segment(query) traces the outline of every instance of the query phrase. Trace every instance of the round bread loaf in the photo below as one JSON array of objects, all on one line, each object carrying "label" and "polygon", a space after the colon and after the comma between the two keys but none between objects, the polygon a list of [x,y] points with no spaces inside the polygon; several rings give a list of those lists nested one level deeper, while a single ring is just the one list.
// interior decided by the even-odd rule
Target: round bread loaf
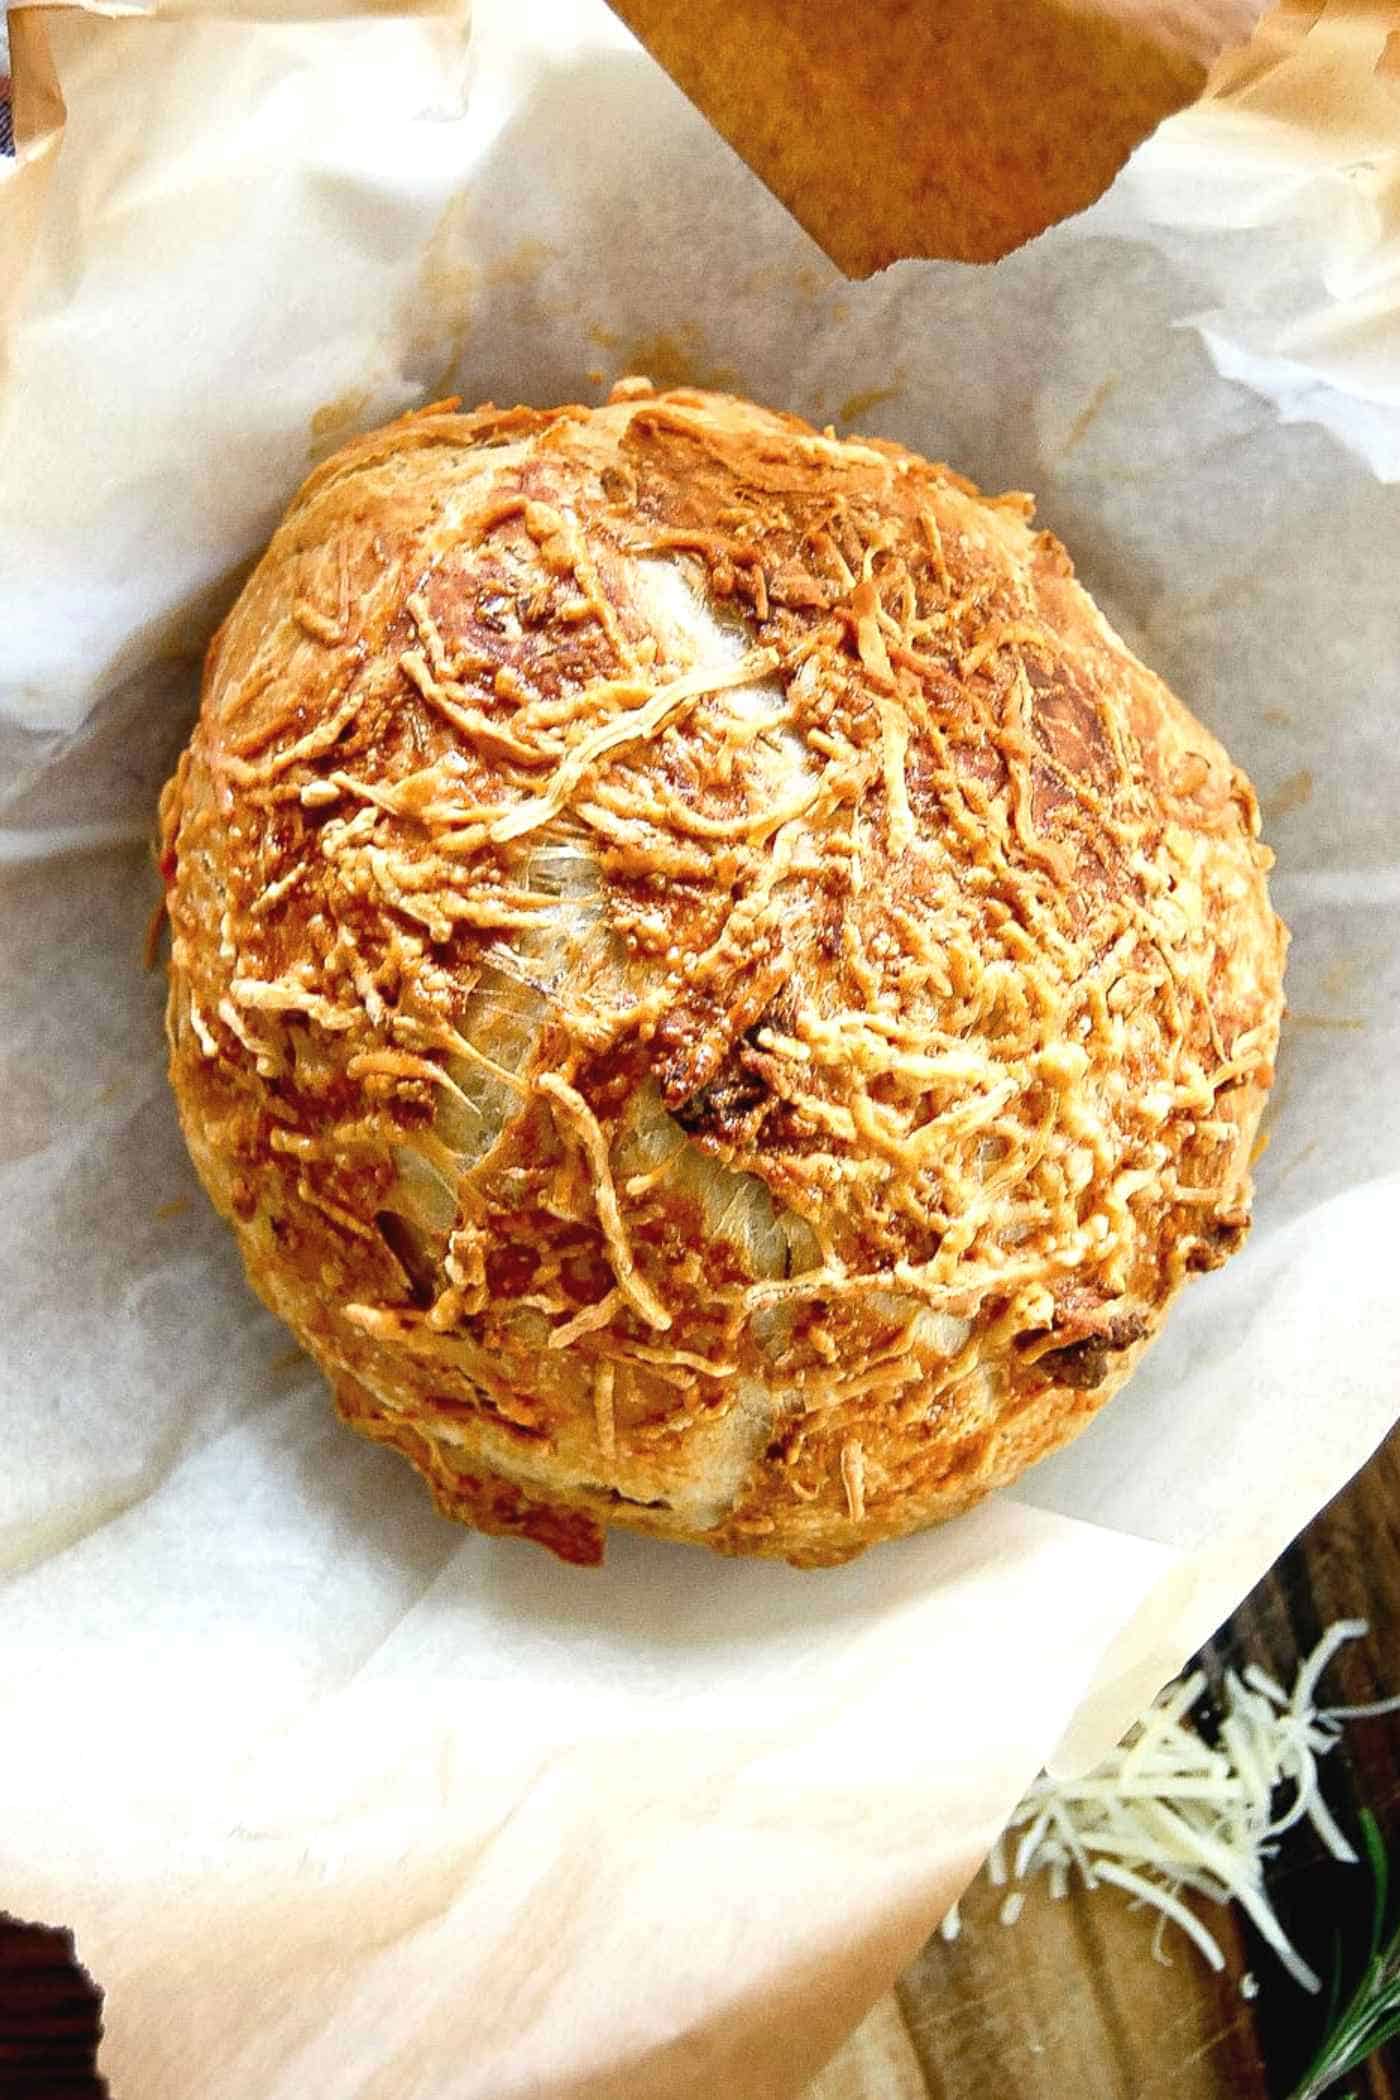
[{"label": "round bread loaf", "polygon": [[172,1083],[198,1173],[238,1235],[251,1282],[324,1367],[348,1422],[408,1455],[448,1514],[595,1562],[608,1524],[814,1566],[950,1516],[1070,1438],[1123,1382],[1187,1276],[1222,1263],[1248,1227],[1251,1153],[1277,1041],[1285,933],[1269,907],[1254,793],[1217,742],[1115,636],[1019,493],[992,498],[892,443],[846,440],[732,398],[634,381],[599,409],[426,411],[358,440],[312,474],[209,651],[199,724],[162,801]]}]

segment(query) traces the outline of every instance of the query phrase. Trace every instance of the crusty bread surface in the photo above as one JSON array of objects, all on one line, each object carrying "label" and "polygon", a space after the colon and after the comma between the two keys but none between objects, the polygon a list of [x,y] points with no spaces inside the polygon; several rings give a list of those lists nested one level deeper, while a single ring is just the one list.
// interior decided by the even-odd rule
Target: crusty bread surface
[{"label": "crusty bread surface", "polygon": [[1021,494],[986,498],[960,476],[889,443],[843,439],[730,397],[630,382],[604,408],[428,410],[357,440],[311,475],[208,652],[200,722],[162,801],[172,1085],[197,1171],[238,1238],[251,1282],[323,1366],[347,1421],[408,1455],[450,1515],[594,1562],[609,1524],[817,1566],[961,1511],[1072,1436],[1123,1382],[1191,1272],[1219,1266],[1248,1228],[1251,1152],[1278,1042],[1284,934],[1269,905],[1254,793],[1217,742],[1112,632]]}]

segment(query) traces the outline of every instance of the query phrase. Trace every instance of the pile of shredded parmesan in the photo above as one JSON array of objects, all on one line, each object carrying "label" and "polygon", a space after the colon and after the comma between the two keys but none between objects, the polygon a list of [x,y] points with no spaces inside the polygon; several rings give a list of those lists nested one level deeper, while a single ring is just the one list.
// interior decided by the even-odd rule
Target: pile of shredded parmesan
[{"label": "pile of shredded parmesan", "polygon": [[[1313,1701],[1322,1672],[1341,1645],[1368,1632],[1365,1620],[1334,1622],[1301,1666],[1291,1694],[1254,1663],[1224,1676],[1217,1746],[1211,1747],[1188,1721],[1208,1686],[1203,1669],[1167,1686],[1103,1763],[1083,1777],[1060,1781],[1043,1776],[1028,1791],[990,1854],[985,1871],[994,1886],[1009,1888],[999,1911],[1003,1926],[1017,1922],[1025,1900],[1021,1885],[1044,1873],[1052,1897],[1064,1898],[1074,1882],[1089,1892],[1107,1883],[1160,1913],[1154,1954],[1168,1922],[1178,1925],[1218,1972],[1226,1962],[1215,1936],[1182,1898],[1191,1894],[1221,1905],[1238,1902],[1295,1982],[1315,1993],[1321,1982],[1284,1933],[1264,1888],[1265,1871],[1287,1829],[1307,1819],[1335,1860],[1353,1864],[1357,1857],[1320,1796],[1319,1760],[1335,1747],[1347,1720],[1400,1711],[1400,1696],[1366,1706],[1317,1708]],[[955,1940],[962,1926],[956,1904],[943,1921],[942,1937]],[[1240,1990],[1250,1998],[1258,1987],[1247,1975]]]}]

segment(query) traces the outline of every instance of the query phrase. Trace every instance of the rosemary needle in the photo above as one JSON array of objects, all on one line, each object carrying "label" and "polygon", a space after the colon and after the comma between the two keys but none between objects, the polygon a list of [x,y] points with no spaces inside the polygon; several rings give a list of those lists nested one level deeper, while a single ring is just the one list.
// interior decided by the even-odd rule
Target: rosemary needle
[{"label": "rosemary needle", "polygon": [[1318,2100],[1340,2080],[1360,2068],[1377,2049],[1400,2033],[1400,1917],[1391,1922],[1387,1940],[1389,1861],[1375,1816],[1364,1808],[1360,1815],[1362,1834],[1373,1880],[1373,1904],[1369,1962],[1348,2000],[1338,2011],[1334,2004],[1320,2046],[1289,2100]]}]

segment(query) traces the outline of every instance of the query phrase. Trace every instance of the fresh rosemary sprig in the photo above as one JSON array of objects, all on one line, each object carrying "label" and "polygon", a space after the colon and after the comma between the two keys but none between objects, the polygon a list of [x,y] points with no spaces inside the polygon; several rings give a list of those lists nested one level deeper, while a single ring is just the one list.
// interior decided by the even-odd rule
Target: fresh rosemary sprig
[{"label": "fresh rosemary sprig", "polygon": [[1373,1878],[1373,1910],[1369,1962],[1346,2004],[1339,2011],[1340,1971],[1321,2044],[1289,2100],[1318,2100],[1339,2081],[1361,2067],[1378,2048],[1400,2033],[1400,1916],[1391,1922],[1387,1940],[1389,1861],[1375,1816],[1363,1808],[1360,1817],[1363,1839]]}]

